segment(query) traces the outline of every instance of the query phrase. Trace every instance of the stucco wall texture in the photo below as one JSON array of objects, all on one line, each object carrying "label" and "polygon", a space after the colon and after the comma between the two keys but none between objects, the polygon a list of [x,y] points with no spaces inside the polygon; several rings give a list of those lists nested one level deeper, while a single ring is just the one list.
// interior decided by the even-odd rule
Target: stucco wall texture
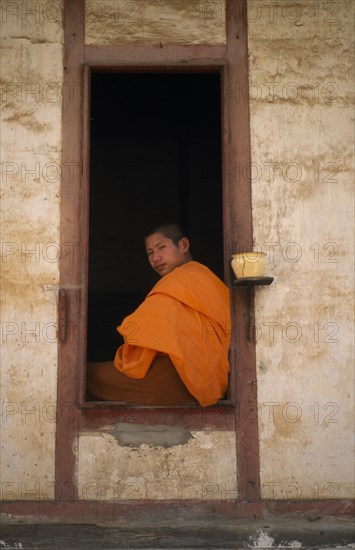
[{"label": "stucco wall texture", "polygon": [[[78,457],[78,492],[80,498],[95,500],[121,500],[144,499],[162,500],[169,499],[216,500],[237,498],[236,481],[235,439],[234,432],[214,431],[197,431],[191,433],[191,437],[187,443],[166,446],[154,444],[140,443],[129,445],[120,444],[110,433],[101,432],[85,433],[79,438]],[[141,439],[149,428],[144,425],[141,429]]]},{"label": "stucco wall texture", "polygon": [[[354,1],[248,1],[253,215],[255,247],[268,252],[268,274],[276,277],[273,285],[255,290],[262,497],[268,499],[317,498],[344,498],[353,497],[353,342],[351,336],[353,308],[352,254],[353,250],[353,31]],[[67,252],[60,242],[60,186],[64,168],[61,164],[61,111],[63,88],[63,51],[62,0],[29,2],[1,2],[1,244],[2,291],[1,296],[2,359],[1,364],[1,486],[3,499],[37,500],[55,498],[54,458],[57,366],[57,291],[60,255]],[[157,445],[124,446],[108,429],[80,434],[76,449],[79,496],[85,499],[236,499],[235,434],[229,431],[195,431],[187,442],[166,447]],[[187,44],[225,43],[224,1],[142,0],[130,3],[111,1],[86,2],[86,44],[100,44],[156,41]],[[241,178],[251,167],[241,167]]]},{"label": "stucco wall texture", "polygon": [[354,309],[353,294],[352,254],[354,249],[353,232],[353,130],[354,126],[353,85],[353,38],[354,2],[345,0],[329,3],[313,1],[271,2],[272,10],[260,2],[249,2],[249,49],[253,217],[255,245],[269,254],[269,274],[276,278],[271,288],[256,290],[256,327],[262,494],[264,498],[337,498],[353,496],[353,425],[354,381],[352,323]]},{"label": "stucco wall texture", "polygon": [[85,39],[85,44],[113,44],[159,42],[173,44],[222,44],[226,42],[225,19],[225,4],[224,0],[209,2],[202,0],[141,0],[134,2],[102,0],[98,3],[86,2]]},{"label": "stucco wall texture", "polygon": [[60,253],[59,227],[60,213],[59,195],[61,178],[61,127],[63,51],[62,2],[1,2],[1,270],[2,274],[1,289],[1,402],[2,406],[1,429],[1,485],[3,498],[36,499],[40,493],[43,498],[54,498],[55,410],[56,404],[57,355],[56,323],[57,319],[56,286],[58,282],[58,257]]}]

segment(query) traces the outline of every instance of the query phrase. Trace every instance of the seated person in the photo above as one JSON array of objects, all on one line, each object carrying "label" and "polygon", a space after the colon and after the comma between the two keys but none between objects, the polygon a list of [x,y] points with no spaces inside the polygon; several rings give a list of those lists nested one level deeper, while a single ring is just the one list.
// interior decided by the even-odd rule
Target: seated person
[{"label": "seated person", "polygon": [[87,373],[87,388],[91,395],[102,400],[121,401],[145,405],[168,406],[192,404],[212,405],[224,396],[227,388],[229,367],[228,354],[230,339],[230,312],[229,291],[226,285],[205,266],[192,260],[189,241],[178,225],[164,224],[153,229],[145,238],[146,251],[150,265],[161,277],[140,306],[132,314],[125,318],[117,330],[124,338],[125,343],[118,348],[113,362],[89,363]]}]

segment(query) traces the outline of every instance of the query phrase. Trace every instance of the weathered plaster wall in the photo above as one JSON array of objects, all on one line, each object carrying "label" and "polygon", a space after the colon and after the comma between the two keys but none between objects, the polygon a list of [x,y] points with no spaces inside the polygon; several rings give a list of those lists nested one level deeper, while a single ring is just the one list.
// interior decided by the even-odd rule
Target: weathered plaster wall
[{"label": "weathered plaster wall", "polygon": [[303,0],[295,3],[285,1],[249,2],[249,33],[251,134],[253,173],[253,217],[255,241],[269,256],[269,274],[276,278],[273,286],[256,290],[257,355],[261,450],[261,472],[262,494],[264,498],[346,498],[354,495],[353,474],[354,379],[352,326],[353,312],[353,293],[352,254],[354,249],[353,232],[353,127],[354,121],[353,98],[353,39],[354,1],[327,2]]},{"label": "weathered plaster wall", "polygon": [[56,324],[57,310],[55,286],[58,282],[59,230],[59,200],[61,153],[61,117],[63,57],[62,0],[55,0],[50,3],[41,1],[33,3],[19,1],[1,3],[1,237],[1,340],[2,350],[1,373],[1,439],[2,443],[1,476],[2,497],[6,499],[25,499],[54,498],[54,454],[57,358]]},{"label": "weathered plaster wall", "polygon": [[225,26],[225,0],[216,0],[209,2],[202,0],[137,0],[133,2],[105,0],[94,2],[86,0],[85,39],[86,44],[114,44],[155,42],[175,44],[200,44],[205,43],[214,44],[225,43],[226,39]]},{"label": "weathered plaster wall", "polygon": [[[353,388],[351,320],[353,310],[351,265],[353,216],[351,194],[353,178],[352,158],[353,120],[352,85],[353,1],[249,1],[251,138],[253,170],[253,218],[256,244],[269,253],[269,273],[276,277],[273,286],[256,290],[257,351],[261,452],[261,475],[263,498],[345,498],[353,495],[351,446],[353,421]],[[2,5],[1,121],[2,311],[2,459],[1,466],[2,498],[13,499],[54,498],[54,455],[57,349],[56,336],[58,256],[66,251],[59,244],[61,145],[62,51],[62,0],[38,1],[30,5],[20,0]],[[194,431],[186,441],[173,440],[167,445],[143,441],[147,427],[142,428],[141,440],[129,446],[118,438],[116,431],[109,427],[101,432],[82,432],[77,448],[79,497],[91,499],[236,499],[235,435],[229,431]],[[86,42],[98,44],[149,40],[176,43],[223,43],[225,39],[223,2],[136,2],[87,2]],[[117,10],[116,20],[104,14],[113,4]]]},{"label": "weathered plaster wall", "polygon": [[179,429],[172,426],[155,426],[151,427],[128,424],[124,427],[126,438],[117,437],[117,431],[111,429],[101,432],[89,432],[81,435],[78,450],[78,489],[80,498],[96,500],[116,500],[149,499],[158,500],[175,499],[220,500],[229,499],[233,500],[237,497],[236,484],[235,433],[222,431],[199,431],[191,432],[187,440],[181,441]]}]

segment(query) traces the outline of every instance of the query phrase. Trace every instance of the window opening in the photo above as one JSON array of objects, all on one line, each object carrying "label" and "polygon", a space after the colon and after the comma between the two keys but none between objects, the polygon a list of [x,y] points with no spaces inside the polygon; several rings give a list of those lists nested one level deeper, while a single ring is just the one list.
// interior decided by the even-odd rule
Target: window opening
[{"label": "window opening", "polygon": [[175,221],[185,226],[189,234],[194,259],[204,263],[223,280],[223,239],[220,72],[206,73],[175,73],[97,72],[91,73],[90,110],[90,192],[87,361],[112,361],[117,348],[123,341],[116,329],[123,319],[137,307],[158,279],[147,262],[143,238],[146,230],[160,222]]}]

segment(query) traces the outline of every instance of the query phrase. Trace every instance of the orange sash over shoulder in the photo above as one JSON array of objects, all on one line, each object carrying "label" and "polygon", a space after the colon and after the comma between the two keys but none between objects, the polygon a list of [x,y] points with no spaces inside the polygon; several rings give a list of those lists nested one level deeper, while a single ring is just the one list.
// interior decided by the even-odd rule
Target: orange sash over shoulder
[{"label": "orange sash over shoulder", "polygon": [[114,362],[116,368],[127,376],[134,378],[144,378],[158,351],[169,355],[180,377],[190,392],[202,406],[214,404],[223,396],[227,388],[229,367],[228,356],[231,329],[229,291],[226,285],[205,266],[195,261],[191,261],[175,269],[159,280],[143,302],[134,313],[125,318],[117,330],[124,336],[125,342],[117,351]]}]

